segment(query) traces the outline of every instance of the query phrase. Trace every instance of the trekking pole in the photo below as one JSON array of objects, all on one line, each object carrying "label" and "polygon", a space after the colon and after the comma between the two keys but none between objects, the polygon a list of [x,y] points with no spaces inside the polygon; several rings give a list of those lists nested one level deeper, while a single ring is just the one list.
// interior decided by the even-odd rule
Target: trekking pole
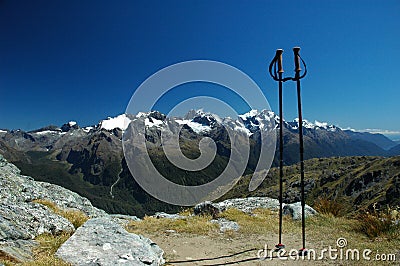
[{"label": "trekking pole", "polygon": [[[280,153],[279,162],[280,171],[279,182],[279,243],[275,247],[278,249],[284,249],[285,245],[282,242],[282,228],[283,206],[283,117],[282,84],[283,82],[290,79],[282,79],[283,72],[284,72],[283,68],[282,59],[283,49],[277,49],[276,54],[269,67],[269,71],[272,78],[279,83],[279,118],[280,116],[279,125],[279,155]],[[275,68],[278,64],[278,69]],[[271,71],[273,67],[273,72]]]},{"label": "trekking pole", "polygon": [[[306,255],[307,253],[305,237],[305,203],[304,180],[304,156],[303,133],[302,118],[301,95],[301,91],[300,80],[306,75],[307,71],[305,63],[299,54],[300,47],[294,47],[293,50],[294,54],[295,68],[295,78],[292,80],[296,81],[297,89],[298,110],[299,122],[298,120],[299,126],[299,135],[300,163],[301,185],[301,200],[302,222],[302,247],[299,251],[299,255]],[[300,64],[300,60],[302,61],[304,68],[304,73],[300,76],[301,69]]]}]

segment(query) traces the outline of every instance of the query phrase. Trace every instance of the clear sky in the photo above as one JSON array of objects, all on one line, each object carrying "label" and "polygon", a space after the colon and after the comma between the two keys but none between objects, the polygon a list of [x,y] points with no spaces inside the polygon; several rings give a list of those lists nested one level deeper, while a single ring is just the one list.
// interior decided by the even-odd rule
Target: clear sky
[{"label": "clear sky", "polygon": [[[60,125],[70,120],[75,120],[81,125],[95,124],[101,119],[123,113],[133,92],[144,80],[157,71],[169,65],[187,60],[204,59],[220,61],[236,67],[246,73],[261,87],[273,110],[277,112],[277,84],[268,76],[267,67],[277,48],[284,48],[284,65],[287,74],[292,74],[293,66],[292,47],[301,45],[301,53],[309,68],[309,75],[302,81],[304,117],[309,120],[325,121],[345,128],[364,129],[374,129],[400,132],[400,74],[400,0],[373,1],[369,0],[347,1],[310,0],[306,1],[198,1],[191,0],[173,1],[22,1],[0,0],[0,128],[29,130],[51,124]],[[294,83],[285,85],[285,119],[290,120],[297,117]],[[167,97],[168,105],[173,105],[175,97]],[[182,91],[176,97],[182,99]]]}]

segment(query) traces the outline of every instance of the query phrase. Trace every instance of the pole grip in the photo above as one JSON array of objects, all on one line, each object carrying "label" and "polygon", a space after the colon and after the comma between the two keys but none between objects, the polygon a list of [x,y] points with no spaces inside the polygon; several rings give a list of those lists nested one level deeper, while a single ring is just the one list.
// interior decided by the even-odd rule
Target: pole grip
[{"label": "pole grip", "polygon": [[294,47],[293,50],[294,54],[295,68],[295,72],[297,72],[297,73],[301,71],[300,62],[300,54],[299,56],[300,47]]},{"label": "pole grip", "polygon": [[278,63],[278,73],[282,73],[284,72],[283,67],[282,59],[283,49],[278,49],[276,50],[276,54],[275,58],[276,56]]}]

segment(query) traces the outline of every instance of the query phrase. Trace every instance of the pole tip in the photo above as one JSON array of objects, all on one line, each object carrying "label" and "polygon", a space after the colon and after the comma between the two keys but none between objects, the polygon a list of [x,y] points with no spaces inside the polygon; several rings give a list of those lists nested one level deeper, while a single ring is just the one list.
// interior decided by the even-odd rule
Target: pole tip
[{"label": "pole tip", "polygon": [[276,52],[276,54],[280,54],[278,55],[283,54],[284,50],[282,49],[277,49]]},{"label": "pole tip", "polygon": [[295,52],[299,52],[300,51],[300,47],[297,46],[293,48],[294,53]]}]

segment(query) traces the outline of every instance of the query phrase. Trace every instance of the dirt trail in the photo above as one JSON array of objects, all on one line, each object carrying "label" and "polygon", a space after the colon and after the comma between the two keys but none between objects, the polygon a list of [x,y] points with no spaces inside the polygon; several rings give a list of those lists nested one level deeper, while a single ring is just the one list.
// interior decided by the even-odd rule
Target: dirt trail
[{"label": "dirt trail", "polygon": [[[275,257],[274,259],[262,261],[257,259],[258,250],[264,249],[267,244],[269,248],[274,248],[278,238],[277,235],[273,234],[258,236],[236,236],[230,237],[225,235],[221,235],[216,237],[171,233],[166,233],[155,235],[147,235],[165,251],[165,257],[168,265],[182,266],[191,265],[243,265],[245,266],[254,265],[258,266],[263,265],[328,265],[330,261],[309,261],[305,260],[295,261],[290,259],[284,260]],[[293,235],[285,235],[284,242],[288,251],[292,249],[299,249],[301,245],[301,239]],[[255,258],[246,262],[245,260]],[[276,252],[272,254],[276,257]],[[309,243],[311,247],[313,243]],[[270,252],[266,255],[270,256]]]}]

